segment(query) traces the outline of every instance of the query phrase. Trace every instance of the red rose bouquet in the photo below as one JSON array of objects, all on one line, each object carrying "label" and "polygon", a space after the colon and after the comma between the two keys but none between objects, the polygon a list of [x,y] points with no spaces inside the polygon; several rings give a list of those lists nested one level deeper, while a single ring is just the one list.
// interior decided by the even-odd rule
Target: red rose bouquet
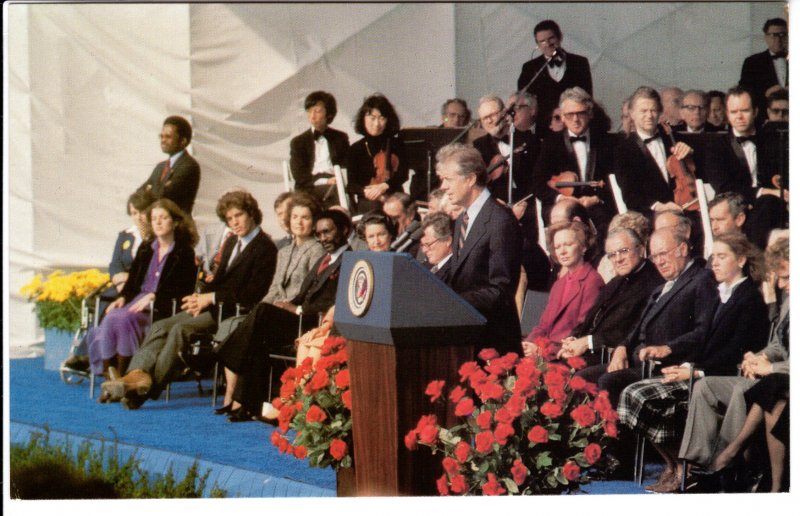
[{"label": "red rose bouquet", "polygon": [[[352,466],[351,405],[350,381],[344,337],[329,337],[323,344],[320,357],[314,365],[310,356],[300,366],[288,369],[282,374],[280,394],[272,403],[280,411],[278,428],[271,436],[272,443],[283,453],[291,454],[300,459],[308,458],[310,465],[316,467],[348,468]],[[294,430],[294,439],[290,438],[289,430]]]},{"label": "red rose bouquet", "polygon": [[[544,361],[549,343],[541,341],[539,357],[520,357],[513,352],[500,357],[494,349],[483,349],[479,355],[485,366],[473,361],[465,363],[459,369],[461,383],[450,390],[448,397],[454,406],[454,413],[464,422],[450,428],[440,427],[434,415],[422,416],[416,427],[405,435],[405,446],[411,450],[422,444],[442,455],[443,474],[436,483],[440,495],[459,494],[544,494],[576,489],[579,484],[588,482],[586,471],[600,460],[608,439],[617,437],[617,413],[612,409],[606,391],[598,392],[596,386],[573,374],[586,364],[581,358],[571,358],[567,364]],[[425,391],[433,403],[443,399],[444,381],[434,379]]]}]

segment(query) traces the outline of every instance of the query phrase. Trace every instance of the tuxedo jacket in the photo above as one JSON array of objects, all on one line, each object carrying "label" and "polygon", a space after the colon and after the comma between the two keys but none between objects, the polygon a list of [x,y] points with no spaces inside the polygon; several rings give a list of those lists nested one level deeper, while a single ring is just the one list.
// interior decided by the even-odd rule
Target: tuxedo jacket
[{"label": "tuxedo jacket", "polygon": [[[534,185],[535,194],[544,206],[552,206],[556,201],[559,192],[546,184],[553,177],[565,171],[573,171],[580,175],[577,159],[573,146],[569,139],[569,132],[565,128],[562,132],[550,134],[543,142],[541,151],[533,169]],[[583,187],[575,189],[574,196],[579,197],[590,195],[598,195],[605,205],[613,209],[613,199],[608,182],[608,174],[612,170],[613,158],[611,143],[605,135],[597,131],[589,131],[589,153],[587,157],[585,181],[605,181],[605,188],[595,189]]]},{"label": "tuxedo jacket", "polygon": [[[766,90],[772,86],[780,83],[774,66],[772,57],[767,49],[765,51],[751,55],[744,60],[741,71],[739,85],[747,90],[751,93],[755,107],[759,109],[757,123],[766,119],[766,101],[765,94]],[[788,59],[787,61],[787,87],[788,85]]]},{"label": "tuxedo jacket", "polygon": [[583,321],[574,328],[572,335],[578,337],[592,335],[594,349],[598,350],[605,346],[614,347],[624,343],[629,331],[638,321],[646,305],[650,295],[656,287],[663,285],[664,281],[653,264],[649,260],[645,260],[641,268],[624,277],[616,276],[603,287],[597,299]]},{"label": "tuxedo jacket", "polygon": [[[540,141],[538,137],[529,131],[515,133],[515,148],[519,149],[524,144],[519,153],[514,153],[513,162],[513,178],[512,199],[516,202],[534,191],[533,172],[533,166],[540,151]],[[498,140],[489,133],[473,141],[472,145],[480,152],[485,164],[490,167],[491,160],[500,154]],[[488,185],[491,195],[506,202],[508,198],[508,174],[504,174]]]},{"label": "tuxedo jacket", "polygon": [[[176,311],[180,308],[182,298],[193,292],[197,275],[194,250],[187,244],[180,244],[176,242],[173,249],[166,258],[156,289],[153,310],[153,319],[158,320],[172,316],[172,301],[176,299]],[[142,286],[146,279],[149,266],[154,254],[151,241],[146,241],[141,244],[130,270],[128,279],[120,295],[125,299],[125,303],[129,303],[133,299],[140,294]]]},{"label": "tuxedo jacket", "polygon": [[[585,57],[565,52],[566,69],[561,81],[557,82],[553,80],[547,70],[543,70],[532,84],[528,91],[536,95],[538,102],[537,127],[544,128],[549,127],[551,112],[558,106],[560,94],[566,89],[577,86],[581,87],[591,95],[593,90],[591,72],[589,62]],[[544,56],[540,56],[523,64],[516,88],[521,91],[542,67],[546,61]]]},{"label": "tuxedo jacket", "polygon": [[[313,193],[314,179],[312,172],[315,160],[315,140],[310,127],[308,130],[293,138],[290,143],[290,168],[295,181],[295,189],[309,193]],[[347,133],[328,127],[323,134],[328,143],[328,147],[332,164],[347,167],[347,154],[349,147],[349,139]]]},{"label": "tuxedo jacket", "polygon": [[327,255],[327,253],[321,256],[312,266],[310,271],[306,276],[301,286],[300,291],[290,302],[295,305],[302,306],[303,314],[312,314],[325,313],[335,302],[342,260],[342,256],[319,273],[318,268]]},{"label": "tuxedo jacket", "polygon": [[706,340],[696,359],[696,367],[703,370],[706,375],[721,376],[735,376],[737,372],[737,365],[746,351],[756,352],[767,340],[769,333],[769,320],[765,303],[757,285],[749,278],[735,288],[728,301],[717,305]]},{"label": "tuxedo jacket", "polygon": [[594,304],[604,284],[603,280],[590,263],[585,262],[581,268],[576,271],[574,281],[568,281],[566,276],[559,278],[552,287],[546,308],[542,314],[539,322],[532,330],[526,339],[532,342],[539,337],[545,337],[554,342],[558,342],[570,335],[576,325],[583,321]]},{"label": "tuxedo jacket", "polygon": [[184,152],[176,161],[165,180],[161,182],[161,176],[166,160],[161,162],[156,165],[147,181],[141,185],[140,189],[149,188],[157,199],[164,197],[174,201],[187,215],[191,215],[196,196],[198,191],[201,174],[199,164],[185,149]]},{"label": "tuxedo jacket", "polygon": [[278,250],[276,271],[273,280],[267,293],[261,302],[270,303],[292,299],[299,293],[304,280],[312,270],[313,265],[318,262],[320,258],[327,253],[319,242],[312,238],[297,247],[291,244]]},{"label": "tuxedo jacket", "polygon": [[454,230],[453,255],[450,260],[449,286],[488,319],[477,348],[493,347],[501,353],[513,351],[521,354],[521,330],[514,297],[520,274],[521,235],[519,226],[511,210],[490,198],[486,202],[477,215],[462,249],[458,252],[458,239],[463,221],[463,214],[457,219]]},{"label": "tuxedo jacket", "polygon": [[763,158],[762,150],[764,146],[758,133],[756,135],[756,153],[758,165],[758,172],[757,187],[752,187],[752,178],[745,154],[741,144],[737,142],[734,133],[730,132],[722,137],[710,143],[705,156],[705,175],[717,193],[728,192],[735,192],[741,194],[749,204],[753,204],[759,186],[766,186],[772,188],[771,180],[767,171],[768,167]]},{"label": "tuxedo jacket", "polygon": [[[670,202],[674,201],[673,186],[673,180],[666,181],[653,157],[637,133],[634,131],[625,137],[621,138],[614,151],[614,171],[625,203],[628,209],[639,212],[649,218],[652,214],[651,206],[656,202]],[[672,145],[668,138],[659,130],[659,134],[664,144],[666,155],[669,158],[669,152]]]},{"label": "tuxedo jacket", "polygon": [[203,288],[204,292],[214,292],[216,302],[211,308],[213,315],[217,317],[219,304],[223,302],[223,319],[235,314],[237,304],[247,307],[252,307],[262,299],[272,281],[276,266],[277,249],[268,235],[262,229],[235,259],[229,265],[228,262],[237,242],[237,238],[230,238],[224,245],[219,268],[212,281]]},{"label": "tuxedo jacket", "polygon": [[719,297],[716,283],[712,272],[696,261],[676,280],[671,290],[659,298],[662,290],[661,285],[653,291],[638,323],[629,334],[627,338],[627,349],[632,351],[629,358],[634,366],[639,366],[638,352],[641,348],[651,345],[668,345],[672,351],[669,356],[661,360],[661,367],[695,360],[698,354],[703,348]]}]

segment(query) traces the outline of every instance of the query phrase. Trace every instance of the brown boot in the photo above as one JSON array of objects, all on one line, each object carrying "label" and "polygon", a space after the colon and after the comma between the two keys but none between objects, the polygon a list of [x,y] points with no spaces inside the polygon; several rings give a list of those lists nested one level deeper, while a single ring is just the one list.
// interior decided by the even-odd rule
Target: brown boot
[{"label": "brown boot", "polygon": [[152,378],[148,373],[140,369],[136,369],[131,371],[119,380],[123,382],[126,393],[130,392],[134,392],[140,396],[145,396],[149,391],[152,385]]}]

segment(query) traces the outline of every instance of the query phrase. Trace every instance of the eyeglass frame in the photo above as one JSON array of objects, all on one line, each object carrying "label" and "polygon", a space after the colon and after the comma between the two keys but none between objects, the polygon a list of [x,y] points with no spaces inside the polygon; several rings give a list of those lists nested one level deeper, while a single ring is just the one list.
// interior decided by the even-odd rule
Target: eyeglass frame
[{"label": "eyeglass frame", "polygon": [[446,240],[447,237],[440,237],[442,238],[438,238],[427,244],[423,243],[420,240],[420,247],[423,251],[428,250],[430,249],[432,245],[438,242]]},{"label": "eyeglass frame", "polygon": [[669,250],[654,254],[651,254],[648,258],[652,263],[656,263],[657,260],[661,259],[665,259],[672,253],[676,250],[680,248],[680,246],[685,243],[681,243]]}]

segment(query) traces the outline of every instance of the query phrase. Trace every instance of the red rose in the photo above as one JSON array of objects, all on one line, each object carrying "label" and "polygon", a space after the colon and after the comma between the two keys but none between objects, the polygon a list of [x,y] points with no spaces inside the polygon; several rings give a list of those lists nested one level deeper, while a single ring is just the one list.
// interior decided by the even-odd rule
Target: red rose
[{"label": "red rose", "polygon": [[449,494],[448,485],[447,481],[446,474],[444,474],[439,478],[437,479],[436,483],[438,492],[442,496],[446,496]]},{"label": "red rose", "polygon": [[529,431],[527,436],[529,441],[535,443],[543,444],[549,441],[549,431],[540,425],[536,425]]},{"label": "red rose", "polygon": [[504,387],[498,383],[492,382],[486,382],[478,389],[476,389],[480,399],[485,402],[491,400],[501,400],[506,392]]},{"label": "red rose", "polygon": [[499,423],[494,431],[494,435],[495,439],[500,445],[504,445],[508,443],[508,438],[514,435],[515,431],[512,425],[505,423]]},{"label": "red rose", "polygon": [[347,409],[352,410],[352,405],[351,392],[352,391],[348,390],[341,394],[341,396],[343,403]]},{"label": "red rose", "polygon": [[485,371],[481,369],[477,369],[469,375],[469,385],[477,391],[483,384],[487,382],[488,377]]},{"label": "red rose", "polygon": [[484,495],[491,496],[501,495],[506,493],[506,491],[500,484],[493,473],[488,473],[487,478],[487,482],[483,484],[481,488]]},{"label": "red rose", "polygon": [[548,387],[559,387],[563,388],[566,384],[567,380],[564,374],[557,368],[551,367],[544,375],[543,379],[543,383]]},{"label": "red rose", "polygon": [[565,389],[562,385],[552,385],[548,387],[548,397],[557,403],[563,405],[566,401],[567,397]]},{"label": "red rose", "polygon": [[475,438],[476,446],[476,451],[480,453],[487,453],[492,450],[492,446],[494,442],[494,437],[491,431],[484,431],[477,434]]},{"label": "red rose", "polygon": [[479,352],[478,356],[481,360],[488,361],[493,359],[499,357],[499,353],[493,348],[484,348]]},{"label": "red rose", "polygon": [[599,392],[593,403],[594,407],[593,407],[597,412],[602,414],[613,409],[610,403],[609,396],[607,391],[604,390]]},{"label": "red rose", "polygon": [[437,416],[433,414],[430,414],[421,416],[416,426],[415,431],[419,433],[426,427],[432,425],[437,425],[438,423]]},{"label": "red rose", "polygon": [[279,393],[280,398],[288,400],[294,396],[296,389],[297,385],[292,381],[281,384],[280,388]]},{"label": "red rose", "polygon": [[587,405],[580,405],[571,411],[570,415],[575,422],[581,427],[585,428],[594,424],[596,420],[596,415],[593,409]]},{"label": "red rose", "polygon": [[277,431],[273,431],[270,437],[271,443],[275,446],[277,447],[279,442],[282,438],[281,434]]},{"label": "red rose", "polygon": [[438,425],[433,424],[425,426],[419,433],[418,436],[421,443],[428,445],[433,445],[436,441],[438,437],[439,429]]},{"label": "red rose", "polygon": [[342,460],[346,456],[348,452],[348,448],[347,444],[343,441],[337,438],[336,438],[331,441],[329,451],[332,457],[337,460]]},{"label": "red rose", "polygon": [[328,386],[330,381],[327,371],[318,369],[307,384],[313,393]]},{"label": "red rose", "polygon": [[456,386],[450,393],[449,397],[450,401],[454,403],[458,403],[465,395],[466,397],[467,392],[464,388],[460,386]]},{"label": "red rose", "polygon": [[618,435],[617,426],[615,422],[611,421],[603,421],[603,427],[606,435],[612,438],[616,438]]},{"label": "red rose", "polygon": [[309,409],[306,414],[306,421],[310,423],[319,422],[321,423],[327,419],[327,415],[320,407],[316,405],[312,405]]},{"label": "red rose", "polygon": [[583,452],[586,460],[590,465],[594,464],[601,457],[602,451],[601,447],[596,443],[592,443],[587,445]]},{"label": "red rose", "polygon": [[455,410],[455,416],[467,417],[471,415],[474,409],[474,404],[471,398],[464,398],[456,405]]},{"label": "red rose", "polygon": [[350,386],[350,374],[348,369],[343,369],[338,372],[335,377],[335,385],[340,389],[344,389]]},{"label": "red rose", "polygon": [[570,388],[574,391],[581,391],[585,390],[588,384],[581,376],[576,376],[570,379],[569,384]]},{"label": "red rose", "polygon": [[489,411],[484,411],[479,413],[475,420],[479,428],[483,430],[487,430],[491,428],[492,422],[492,413]]},{"label": "red rose", "polygon": [[550,402],[546,402],[542,404],[540,411],[543,415],[552,419],[561,416],[563,413],[563,407],[558,404]]},{"label": "red rose", "polygon": [[513,423],[514,418],[507,408],[501,407],[495,414],[495,421],[502,423]]},{"label": "red rose", "polygon": [[460,441],[456,446],[454,452],[456,459],[462,464],[466,462],[469,456],[471,448],[469,444],[464,441]]},{"label": "red rose", "polygon": [[569,461],[564,465],[563,470],[564,477],[569,481],[574,481],[579,478],[580,474],[580,468],[574,461]]},{"label": "red rose", "polygon": [[425,393],[426,395],[430,396],[430,400],[432,403],[439,399],[442,393],[442,389],[445,383],[444,380],[434,380],[429,383],[426,388]]},{"label": "red rose", "polygon": [[305,459],[307,455],[307,450],[305,446],[299,445],[294,448],[294,456],[298,459]]},{"label": "red rose", "polygon": [[514,482],[518,485],[522,485],[527,477],[529,471],[523,463],[521,459],[516,459],[513,464],[511,471]]},{"label": "red rose", "polygon": [[342,337],[329,337],[324,340],[321,350],[321,355],[323,356],[330,355],[345,346],[346,340]]},{"label": "red rose", "polygon": [[568,365],[573,369],[578,370],[586,367],[586,363],[584,359],[580,357],[571,357],[567,359]]},{"label": "red rose", "polygon": [[518,378],[524,377],[532,380],[536,380],[541,376],[541,372],[538,367],[536,360],[532,357],[523,357],[517,364],[515,370]]},{"label": "red rose", "polygon": [[442,461],[442,465],[445,472],[451,477],[458,474],[460,467],[459,463],[454,459],[450,457],[445,457]]},{"label": "red rose", "polygon": [[284,401],[280,398],[274,398],[271,402],[274,408],[278,410],[279,410],[283,407]]},{"label": "red rose", "polygon": [[598,392],[598,388],[596,384],[591,382],[586,382],[586,386],[584,388],[585,392],[586,392],[592,396],[597,396]]},{"label": "red rose", "polygon": [[454,494],[462,494],[467,491],[466,478],[462,475],[456,475],[450,478],[450,488]]},{"label": "red rose", "polygon": [[486,370],[495,375],[498,376],[504,375],[514,367],[519,357],[516,353],[510,352],[493,360],[486,366]]},{"label": "red rose", "polygon": [[525,399],[522,397],[515,394],[511,396],[502,410],[506,410],[512,419],[520,416],[525,408]]},{"label": "red rose", "polygon": [[467,362],[461,365],[459,369],[460,381],[463,382],[475,372],[479,370],[479,367],[476,361],[470,361],[472,362]]},{"label": "red rose", "polygon": [[280,378],[281,383],[286,383],[292,381],[294,381],[299,378],[299,372],[297,368],[290,367],[285,370]]},{"label": "red rose", "polygon": [[412,450],[417,449],[417,432],[412,429],[405,435],[404,440],[405,445],[407,449]]}]

